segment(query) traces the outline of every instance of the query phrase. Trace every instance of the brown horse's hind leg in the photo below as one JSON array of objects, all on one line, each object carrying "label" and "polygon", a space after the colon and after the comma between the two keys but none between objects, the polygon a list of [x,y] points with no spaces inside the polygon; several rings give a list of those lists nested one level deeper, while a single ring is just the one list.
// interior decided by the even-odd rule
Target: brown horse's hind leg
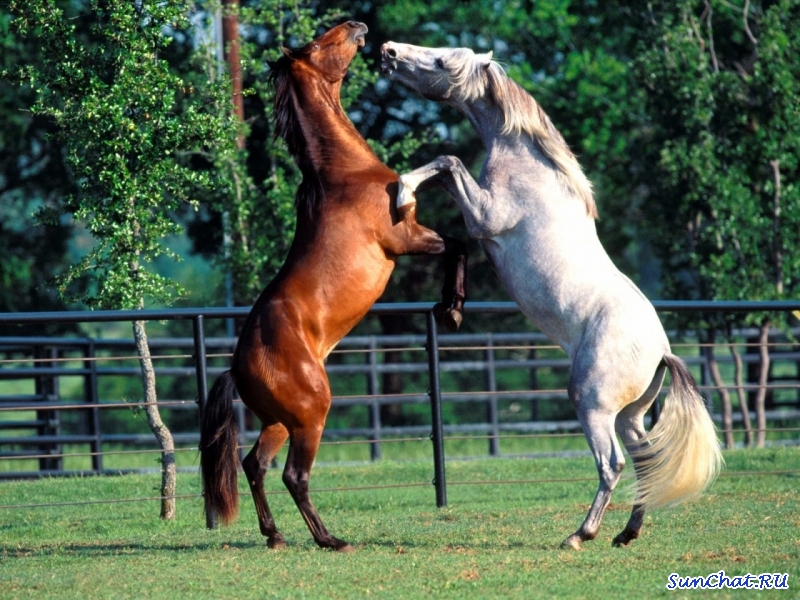
[{"label": "brown horse's hind leg", "polygon": [[318,449],[322,432],[322,426],[292,430],[290,437],[289,451],[283,475],[283,481],[294,500],[306,523],[317,545],[323,548],[346,552],[352,550],[351,546],[346,542],[331,535],[325,527],[309,497],[309,484],[310,470]]},{"label": "brown horse's hind leg", "polygon": [[259,438],[254,446],[242,462],[243,469],[247,478],[255,504],[261,533],[266,537],[268,547],[276,549],[284,548],[286,543],[283,537],[278,531],[268,505],[264,488],[264,480],[269,464],[285,441],[288,435],[286,428],[280,422],[263,426]]}]

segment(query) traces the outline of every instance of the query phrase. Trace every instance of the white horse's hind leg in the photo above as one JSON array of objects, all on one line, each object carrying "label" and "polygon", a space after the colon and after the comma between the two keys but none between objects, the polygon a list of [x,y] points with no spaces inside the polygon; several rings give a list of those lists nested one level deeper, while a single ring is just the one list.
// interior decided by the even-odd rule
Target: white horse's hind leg
[{"label": "white horse's hind leg", "polygon": [[615,413],[594,409],[583,410],[579,408],[578,415],[595,460],[599,476],[599,487],[593,502],[585,520],[579,529],[562,543],[562,546],[580,550],[583,541],[591,540],[595,538],[605,511],[610,501],[612,493],[619,479],[624,467],[624,457],[614,431]]},{"label": "white horse's hind leg", "polygon": [[[617,425],[617,431],[633,461],[635,471],[637,471],[640,460],[636,456],[636,452],[640,447],[640,443],[646,434],[643,423],[642,413],[627,415],[621,413],[618,418]],[[638,500],[638,493],[637,498],[634,502],[630,518],[624,529],[614,539],[612,543],[615,546],[627,546],[630,542],[638,537],[644,520],[645,508]]]},{"label": "white horse's hind leg", "polygon": [[[666,369],[663,364],[658,368],[650,385],[644,394],[635,402],[625,407],[619,414],[616,421],[616,430],[633,461],[637,475],[641,459],[637,458],[637,453],[646,434],[644,427],[644,416],[661,389]],[[637,498],[634,502],[630,518],[624,529],[614,539],[612,543],[615,546],[626,546],[633,540],[638,538],[644,519],[645,510],[642,504],[638,502],[638,492]]]}]

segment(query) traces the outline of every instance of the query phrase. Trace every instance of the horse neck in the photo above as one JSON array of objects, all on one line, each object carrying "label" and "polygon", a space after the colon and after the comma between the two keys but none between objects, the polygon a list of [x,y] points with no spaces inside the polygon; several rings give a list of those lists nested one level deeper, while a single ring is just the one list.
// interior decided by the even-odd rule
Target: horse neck
[{"label": "horse neck", "polygon": [[296,109],[306,143],[306,154],[316,172],[324,177],[329,170],[363,170],[366,165],[373,162],[380,163],[377,157],[349,119],[341,106],[340,97],[341,82],[330,83],[319,78],[294,79],[297,100]]},{"label": "horse neck", "polygon": [[504,121],[503,112],[494,102],[483,97],[479,97],[468,102],[460,100],[452,105],[469,119],[481,138],[483,144],[490,155],[494,149],[512,152],[521,159],[525,156],[529,156],[533,162],[525,168],[538,167],[549,169],[557,169],[551,160],[545,156],[535,143],[534,138],[524,134],[503,131]]},{"label": "horse neck", "polygon": [[502,112],[494,103],[483,98],[477,98],[472,100],[454,99],[450,104],[469,119],[475,130],[481,138],[485,148],[490,149],[500,141],[508,137],[502,133],[503,119]]},{"label": "horse neck", "polygon": [[[522,179],[556,182],[546,172],[552,173],[559,177],[560,171],[551,159],[547,157],[531,136],[514,132],[503,132],[503,112],[493,101],[480,97],[467,102],[462,100],[452,101],[451,105],[467,117],[479,135],[487,152],[486,163],[497,157],[508,164],[504,166],[513,170]],[[552,205],[560,210],[579,211],[578,215],[588,216],[589,238],[596,238],[596,230],[594,222],[596,212],[592,216],[592,210],[587,211],[583,200],[579,200],[580,206],[571,202]],[[537,192],[527,200],[532,203],[535,198],[548,199],[565,196],[564,181],[550,188],[544,185],[536,185]],[[580,199],[573,193],[569,193],[570,197]]]}]

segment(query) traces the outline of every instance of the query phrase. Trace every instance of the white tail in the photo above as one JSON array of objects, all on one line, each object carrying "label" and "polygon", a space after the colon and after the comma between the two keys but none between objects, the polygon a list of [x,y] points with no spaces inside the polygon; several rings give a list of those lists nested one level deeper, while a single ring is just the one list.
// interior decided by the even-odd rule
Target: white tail
[{"label": "white tail", "polygon": [[663,359],[671,374],[671,385],[658,421],[646,438],[645,443],[635,456],[642,461],[637,467],[638,491],[636,502],[650,509],[677,504],[700,494],[714,481],[723,464],[723,460],[715,427],[694,381],[685,364],[679,357],[669,354]]}]

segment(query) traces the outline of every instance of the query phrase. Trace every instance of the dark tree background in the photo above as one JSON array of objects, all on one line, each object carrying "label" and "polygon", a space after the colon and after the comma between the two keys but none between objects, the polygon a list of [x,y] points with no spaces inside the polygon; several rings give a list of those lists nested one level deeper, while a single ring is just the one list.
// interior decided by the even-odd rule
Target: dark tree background
[{"label": "dark tree background", "polygon": [[[468,46],[481,51],[491,50],[513,78],[532,93],[564,135],[593,183],[600,212],[598,233],[615,262],[652,298],[752,299],[796,297],[800,272],[798,180],[800,8],[795,0],[685,0],[656,4],[640,0],[506,1],[417,0],[284,3],[273,0],[243,0],[238,16],[241,23],[245,121],[242,131],[219,131],[221,151],[194,159],[194,167],[217,179],[214,191],[197,191],[198,211],[176,211],[175,218],[183,224],[193,252],[214,263],[217,273],[231,272],[234,302],[248,305],[281,263],[291,238],[297,174],[281,143],[272,139],[267,61],[277,56],[280,45],[300,45],[330,25],[350,17],[368,24],[367,46],[355,62],[344,88],[348,109],[358,128],[390,165],[400,171],[422,164],[442,153],[456,154],[477,173],[483,153],[469,124],[459,115],[379,76],[379,46],[389,40],[426,45]],[[0,310],[40,310],[65,306],[49,282],[82,255],[81,225],[65,219],[43,227],[32,216],[40,206],[58,206],[75,189],[75,176],[65,164],[65,146],[55,137],[53,121],[29,111],[35,95],[13,77],[20,65],[41,65],[42,56],[35,38],[15,33],[8,10],[0,6],[3,79],[0,90]],[[216,54],[209,18],[215,3],[199,2],[193,30],[177,32],[166,56],[174,70],[200,87],[228,84],[224,69],[211,69],[198,56]],[[441,281],[441,265],[437,260],[403,257],[382,301],[435,301]],[[466,240],[468,236],[456,206],[441,194],[430,192],[420,197],[419,216],[423,223]],[[469,300],[508,299],[476,242],[470,241]],[[76,35],[89,45],[93,36],[78,15],[93,10],[91,1],[59,2],[73,14]],[[521,318],[486,321],[466,319],[465,329],[529,328]],[[739,323],[697,320],[671,323],[699,329],[711,336]],[[420,324],[401,318],[380,321],[382,332],[411,331]],[[227,295],[222,275],[212,296],[222,305]],[[779,324],[774,315],[751,316],[755,325]],[[208,297],[188,288],[185,304]],[[234,142],[240,132],[245,142],[242,150]]]}]

